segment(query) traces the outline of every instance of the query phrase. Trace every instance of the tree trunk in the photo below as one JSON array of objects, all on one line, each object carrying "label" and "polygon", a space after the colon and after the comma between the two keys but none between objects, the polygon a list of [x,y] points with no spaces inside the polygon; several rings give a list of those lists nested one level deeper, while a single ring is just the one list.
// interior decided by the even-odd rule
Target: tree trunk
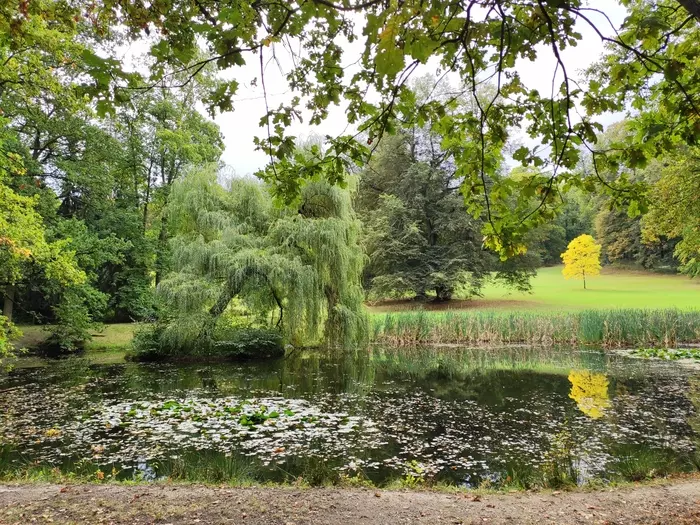
[{"label": "tree trunk", "polygon": [[225,285],[222,290],[215,304],[210,308],[209,313],[212,318],[218,318],[226,309],[228,305],[235,295],[236,295],[237,291],[232,289],[229,285]]},{"label": "tree trunk", "polygon": [[448,301],[452,298],[453,292],[451,288],[444,286],[439,286],[435,288],[436,296],[436,301],[440,302],[444,302]]},{"label": "tree trunk", "polygon": [[6,317],[10,321],[12,321],[14,304],[15,294],[15,285],[9,285],[5,288],[4,295],[4,300],[2,312],[2,315]]},{"label": "tree trunk", "polygon": [[584,290],[586,289],[586,285],[585,270],[583,273],[583,278]]},{"label": "tree trunk", "polygon": [[700,0],[678,0],[678,3],[682,5],[685,9],[699,21],[700,21]]},{"label": "tree trunk", "polygon": [[211,342],[216,324],[219,317],[226,309],[231,300],[235,296],[237,291],[232,289],[227,283],[222,288],[221,292],[214,305],[212,305],[209,311],[210,316],[201,327],[197,341],[199,343],[207,344]]}]

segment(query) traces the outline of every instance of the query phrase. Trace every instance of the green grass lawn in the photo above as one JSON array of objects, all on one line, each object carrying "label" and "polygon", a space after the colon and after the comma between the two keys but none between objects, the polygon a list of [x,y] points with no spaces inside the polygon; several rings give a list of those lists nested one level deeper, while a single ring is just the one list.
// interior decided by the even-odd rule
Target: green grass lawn
[{"label": "green grass lawn", "polygon": [[[133,337],[133,333],[138,324],[123,323],[125,324],[111,324],[105,325],[103,330],[98,332],[94,332],[92,340],[87,343],[86,350],[93,352],[123,351],[127,349]],[[20,325],[19,327],[23,334],[22,338],[17,342],[17,347],[35,348],[45,340],[49,335],[43,326],[34,326]]]},{"label": "green grass lawn", "polygon": [[449,310],[494,310],[506,312],[519,311],[574,311],[588,309],[605,309],[628,308],[659,309],[675,308],[684,309],[700,309],[700,279],[690,279],[684,276],[638,271],[604,268],[601,275],[587,279],[587,290],[583,289],[582,281],[565,279],[561,272],[562,266],[541,268],[533,279],[531,293],[515,292],[499,284],[488,283],[482,291],[483,297],[470,300],[455,299],[446,303],[418,303],[408,300],[384,301],[368,305],[371,313],[381,313],[418,309],[433,311]]},{"label": "green grass lawn", "polygon": [[551,310],[576,310],[598,308],[604,309],[623,308],[678,308],[683,309],[700,308],[700,279],[692,280],[684,276],[650,273],[650,272],[603,269],[601,275],[587,279],[587,290],[583,289],[582,280],[566,280],[561,273],[562,266],[539,269],[537,276],[532,281],[532,293],[526,294],[511,291],[499,285],[489,284],[483,289],[484,297],[473,301],[475,307],[494,308],[512,310],[530,309]]}]

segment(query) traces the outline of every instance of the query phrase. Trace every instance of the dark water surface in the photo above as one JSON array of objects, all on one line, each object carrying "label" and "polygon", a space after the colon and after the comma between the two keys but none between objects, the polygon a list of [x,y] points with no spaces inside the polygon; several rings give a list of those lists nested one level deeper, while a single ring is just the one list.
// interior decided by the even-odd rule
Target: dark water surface
[{"label": "dark water surface", "polygon": [[77,470],[83,465],[96,465],[120,478],[152,478],[192,471],[206,477],[248,476],[257,480],[292,480],[301,476],[312,483],[357,476],[379,483],[399,479],[408,484],[425,480],[442,480],[470,486],[538,477],[569,478],[578,483],[617,478],[631,479],[671,471],[697,468],[700,457],[700,372],[671,363],[631,359],[595,351],[516,349],[374,349],[351,355],[331,356],[318,353],[298,353],[277,362],[213,365],[153,365],[141,364],[91,365],[83,359],[55,360],[40,368],[18,368],[0,379],[0,468],[6,473],[29,463]]}]

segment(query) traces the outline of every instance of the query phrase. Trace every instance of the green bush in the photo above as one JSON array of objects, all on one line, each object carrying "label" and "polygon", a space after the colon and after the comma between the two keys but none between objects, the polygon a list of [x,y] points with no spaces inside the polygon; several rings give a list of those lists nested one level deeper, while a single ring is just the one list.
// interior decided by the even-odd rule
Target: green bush
[{"label": "green bush", "polygon": [[167,360],[172,357],[172,350],[165,345],[163,339],[164,325],[157,323],[148,323],[143,325],[135,331],[132,343],[134,353],[128,357],[137,361],[162,361]]},{"label": "green bush", "polygon": [[230,339],[214,341],[212,344],[212,354],[223,358],[235,360],[256,359],[268,359],[284,356],[284,349],[281,336],[277,331],[262,329],[245,328],[232,331]]},{"label": "green bush", "polygon": [[0,314],[0,365],[3,365],[3,359],[7,358],[14,357],[15,353],[15,346],[13,342],[21,336],[21,332],[16,327],[8,318]]},{"label": "green bush", "polygon": [[196,341],[186,347],[173,347],[166,333],[166,325],[161,323],[148,323],[135,332],[133,343],[134,353],[131,358],[138,361],[157,361],[207,359],[226,360],[269,359],[284,356],[284,349],[281,336],[278,331],[250,328],[241,328],[229,329],[215,333],[213,340],[202,340]]}]

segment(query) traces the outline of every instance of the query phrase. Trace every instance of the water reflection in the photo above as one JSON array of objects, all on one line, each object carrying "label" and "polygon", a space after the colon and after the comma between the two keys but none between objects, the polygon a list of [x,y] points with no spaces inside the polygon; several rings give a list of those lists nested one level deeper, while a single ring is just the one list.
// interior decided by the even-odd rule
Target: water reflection
[{"label": "water reflection", "polygon": [[571,384],[570,398],[576,401],[578,408],[586,415],[593,419],[597,419],[603,416],[605,410],[609,408],[611,404],[608,393],[609,382],[606,375],[602,373],[597,373],[586,370],[572,370],[568,377]]}]

